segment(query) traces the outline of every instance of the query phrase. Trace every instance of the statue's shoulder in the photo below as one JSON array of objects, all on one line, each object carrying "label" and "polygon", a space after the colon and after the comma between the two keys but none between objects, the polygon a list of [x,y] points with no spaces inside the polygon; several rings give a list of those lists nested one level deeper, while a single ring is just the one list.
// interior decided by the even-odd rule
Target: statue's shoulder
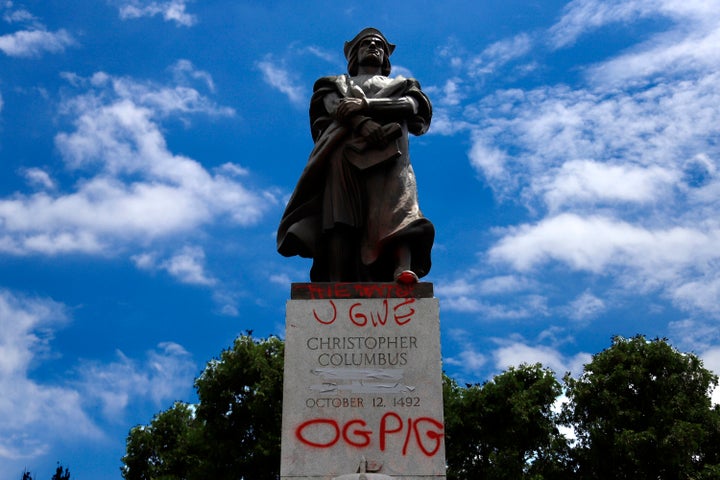
[{"label": "statue's shoulder", "polygon": [[334,76],[327,76],[317,79],[314,85],[313,90],[315,92],[326,89],[336,89],[339,82],[344,82],[347,77],[346,75],[338,75]]},{"label": "statue's shoulder", "polygon": [[397,88],[401,88],[406,94],[413,92],[422,92],[422,90],[419,82],[417,79],[410,77],[405,77],[401,75],[396,76],[391,78],[391,84]]},{"label": "statue's shoulder", "polygon": [[407,86],[410,88],[421,90],[421,88],[420,84],[418,80],[414,78],[409,77],[411,78],[399,77],[401,78],[405,81]]}]

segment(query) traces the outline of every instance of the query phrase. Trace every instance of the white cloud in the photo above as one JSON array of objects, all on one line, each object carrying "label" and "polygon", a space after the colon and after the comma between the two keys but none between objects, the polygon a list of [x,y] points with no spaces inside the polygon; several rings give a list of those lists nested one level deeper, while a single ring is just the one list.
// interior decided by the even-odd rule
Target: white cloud
[{"label": "white cloud", "polygon": [[[687,279],[679,284],[673,291],[673,296],[680,305],[693,309],[698,308],[703,311],[710,312],[720,317],[720,302],[717,301],[720,299],[720,276],[717,272],[713,272],[708,275],[700,277],[696,280],[691,279]],[[712,260],[717,263],[717,258]]]},{"label": "white cloud", "polygon": [[509,263],[518,270],[526,271],[549,261],[561,262],[572,269],[607,275],[618,274],[618,279],[633,287],[643,290],[660,288],[680,306],[695,308],[711,313],[718,313],[717,294],[720,290],[720,273],[714,267],[720,260],[720,253],[717,249],[720,239],[720,226],[711,223],[708,227],[697,225],[685,227],[676,226],[649,228],[601,216],[582,217],[574,214],[562,214],[544,219],[536,224],[511,228],[489,252],[490,259]]},{"label": "white cloud", "polygon": [[515,341],[516,342],[509,342],[497,349],[492,354],[497,370],[505,370],[512,366],[518,366],[523,363],[530,364],[540,363],[545,367],[549,368],[554,371],[556,375],[561,376],[567,372],[576,375],[582,372],[583,366],[591,360],[591,355],[587,353],[579,353],[570,357],[565,356],[557,350],[546,346],[531,346],[524,343]]},{"label": "white cloud", "polygon": [[[442,299],[444,310],[479,314],[484,319],[521,319],[548,315],[549,311],[546,297],[534,293],[536,289],[534,283],[523,277],[510,275],[484,278],[478,278],[482,272],[474,272],[465,277],[438,283],[436,290],[437,297]],[[512,295],[512,303],[504,302],[506,295]]]},{"label": "white cloud", "polygon": [[8,56],[17,57],[37,57],[47,52],[52,53],[59,53],[75,43],[71,35],[66,31],[61,29],[55,32],[50,32],[43,29],[34,29],[32,30],[24,30],[0,36],[0,50]]},{"label": "white cloud", "polygon": [[269,276],[269,281],[277,285],[284,287],[290,284],[292,280],[289,275],[285,273],[279,274],[273,274]]},{"label": "white cloud", "polygon": [[302,50],[309,53],[313,56],[329,63],[335,63],[338,59],[337,54],[333,51],[327,51],[321,47],[315,46],[308,46]]},{"label": "white cloud", "polygon": [[[678,25],[678,30],[688,32],[682,26],[691,23],[699,27],[706,27],[711,25],[720,18],[720,7],[717,3],[700,0],[574,0],[566,5],[563,16],[550,30],[551,43],[557,48],[565,47],[572,44],[582,35],[607,25],[615,23],[631,23],[637,19],[653,17],[657,18],[664,17],[674,20]],[[689,31],[698,31],[697,27]]]},{"label": "white cloud", "polygon": [[74,76],[74,83],[87,84],[95,89],[90,95],[80,96],[65,106],[69,108],[87,109],[102,99],[108,99],[114,96],[118,100],[124,100],[136,105],[151,109],[153,115],[162,116],[182,114],[204,114],[214,116],[234,116],[235,112],[232,108],[219,106],[195,89],[184,85],[188,78],[201,79],[212,91],[214,84],[210,75],[206,72],[194,69],[193,65],[189,62],[185,63],[181,61],[182,67],[177,63],[171,68],[177,84],[173,86],[158,85],[148,82],[142,82],[124,77],[115,77],[103,72],[97,72],[88,80]]},{"label": "white cloud", "polygon": [[534,288],[534,282],[528,278],[516,275],[502,275],[483,279],[479,285],[479,290],[483,295],[502,294],[514,294],[518,292],[528,290]]},{"label": "white cloud", "polygon": [[[556,48],[564,47],[573,43],[583,34],[608,24],[620,22],[629,22],[635,19],[652,14],[657,8],[657,4],[662,3],[657,0],[575,0],[565,5],[564,14],[558,23],[553,26],[550,30],[552,42]],[[655,9],[650,2],[656,3]]]},{"label": "white cloud", "polygon": [[[561,425],[557,427],[559,432],[569,441],[572,446],[577,439],[577,434],[575,430],[572,426]],[[557,414],[561,413],[564,407],[570,403],[569,398],[564,394],[557,397],[552,407],[552,411]]]},{"label": "white cloud", "polygon": [[[217,311],[222,315],[234,317],[239,316],[240,312],[238,308],[238,299],[239,295],[237,293],[225,290],[217,290],[213,292],[213,299],[216,305]],[[285,286],[289,283],[288,281]]]},{"label": "white cloud", "polygon": [[221,172],[233,177],[243,177],[249,175],[249,170],[238,165],[233,163],[227,162],[218,167],[217,171]]},{"label": "white cloud", "polygon": [[467,340],[472,337],[468,332],[462,329],[453,329],[449,333],[453,340],[459,343],[461,347],[460,351],[456,356],[444,358],[443,361],[446,364],[460,367],[464,372],[473,377],[477,376],[480,372],[481,368],[486,364],[487,360],[485,355],[477,351],[476,347]]},{"label": "white cloud", "polygon": [[61,111],[73,121],[74,130],[56,135],[56,144],[67,167],[87,176],[76,183],[75,188],[63,193],[41,192],[29,195],[17,194],[0,200],[0,251],[14,254],[79,252],[116,254],[118,245],[127,245],[190,232],[220,219],[226,219],[237,225],[248,225],[257,221],[274,198],[268,193],[255,193],[236,179],[244,168],[228,163],[211,174],[196,160],[169,152],[159,121],[170,116],[200,114],[223,116],[235,114],[232,110],[218,106],[192,88],[160,86],[111,76],[101,72],[88,79],[72,76],[75,83],[88,92],[65,101]]},{"label": "white cloud", "polygon": [[69,322],[64,305],[48,299],[21,296],[0,288],[0,409],[0,459],[15,460],[40,456],[50,450],[53,444],[80,439],[101,440],[104,434],[92,409],[96,405],[100,406],[105,420],[114,423],[133,402],[148,400],[157,408],[189,390],[197,369],[189,354],[179,345],[169,342],[158,345],[157,349],[147,352],[144,361],[136,361],[118,352],[118,360],[112,363],[86,362],[76,371],[77,375],[67,376],[59,384],[33,380],[32,369],[54,355],[51,346],[54,331]]},{"label": "white cloud", "polygon": [[561,261],[578,270],[587,270],[598,273],[609,267],[620,264],[631,265],[650,271],[661,265],[677,268],[713,258],[717,255],[714,247],[720,239],[720,231],[714,230],[706,232],[688,227],[652,230],[602,216],[583,217],[573,214],[563,214],[547,218],[534,225],[526,225],[511,228],[508,232],[489,252],[491,258],[512,263],[518,270],[528,270],[543,262],[550,260]]},{"label": "white cloud", "polygon": [[606,310],[606,305],[604,301],[588,291],[585,291],[572,301],[571,301],[566,310],[568,317],[574,320],[581,321],[591,320],[599,315]]},{"label": "white cloud", "polygon": [[[717,321],[708,320],[706,317],[701,320],[697,319],[687,319],[670,323],[669,328],[671,334],[670,339],[673,344],[683,351],[690,351],[697,355],[703,362],[703,366],[717,375],[720,374],[720,348],[717,343],[720,343],[720,326]],[[716,386],[711,393],[711,399],[713,404],[720,404],[720,386]],[[715,302],[717,302],[717,293],[716,291]]]},{"label": "white cloud", "polygon": [[157,268],[157,262],[156,253],[152,252],[146,252],[131,256],[131,260],[135,263],[136,267],[143,270],[153,270]]},{"label": "white cloud", "polygon": [[[720,347],[716,347],[706,351],[698,356],[703,360],[703,366],[716,374],[720,374]],[[720,386],[717,385],[711,393],[711,400],[714,405],[720,404]]]},{"label": "white cloud", "polygon": [[[472,144],[468,158],[501,202],[512,201],[526,206],[533,220],[497,230],[498,238],[482,258],[491,260],[494,275],[511,279],[519,273],[530,282],[527,291],[508,300],[481,276],[465,279],[443,292],[445,308],[489,317],[515,319],[554,313],[582,322],[608,311],[618,291],[658,294],[686,312],[720,318],[720,272],[720,221],[720,144],[718,140],[720,120],[720,53],[720,4],[713,2],[669,0],[613,1],[579,0],[569,3],[562,18],[549,32],[556,46],[568,47],[585,33],[613,23],[627,24],[642,18],[666,19],[638,44],[585,69],[578,84],[500,90],[477,99],[478,90],[466,82],[451,83],[449,100],[440,107],[440,135],[469,131]],[[509,46],[518,45],[517,55],[525,55],[524,45],[531,45],[539,36],[514,36],[466,59],[448,58],[452,69],[466,68],[466,76],[497,58],[497,68],[515,59]],[[605,278],[593,293],[575,292],[576,300],[556,302],[557,291],[539,291],[537,285],[554,280],[548,276],[576,271]],[[435,86],[435,94],[443,98],[443,89]],[[453,55],[463,55],[462,49],[453,48]],[[479,70],[487,76],[493,69]],[[456,106],[451,99],[463,99]],[[565,304],[551,309],[546,305]]]},{"label": "white cloud", "polygon": [[678,171],[671,171],[666,168],[655,166],[645,168],[626,164],[612,164],[583,160],[571,160],[564,163],[559,170],[547,174],[536,181],[537,193],[543,196],[550,211],[556,211],[566,205],[575,206],[582,204],[616,202],[639,203],[654,203],[672,194],[672,189],[679,180]]},{"label": "white cloud", "polygon": [[441,96],[436,102],[441,105],[446,105],[455,106],[460,104],[463,97],[462,89],[460,87],[462,80],[459,78],[452,78],[447,80],[441,91]]},{"label": "white cloud", "polygon": [[444,359],[444,363],[454,366],[463,368],[461,369],[469,374],[477,374],[486,363],[487,361],[486,356],[481,353],[476,351],[473,347],[468,346],[453,357],[448,357]]},{"label": "white cloud", "polygon": [[209,286],[215,284],[216,280],[208,276],[204,268],[205,258],[205,254],[201,247],[185,247],[179,252],[161,264],[162,268],[166,269],[169,273],[177,278],[184,283]]},{"label": "white cloud", "polygon": [[[3,19],[8,23],[17,23],[32,22],[38,19],[30,12],[24,9],[18,9],[7,12],[3,15]],[[7,7],[13,7],[10,3]]]},{"label": "white cloud", "polygon": [[391,76],[396,77],[394,76],[399,76],[407,78],[415,78],[413,72],[408,68],[404,66],[396,64],[392,64],[392,69]]},{"label": "white cloud", "polygon": [[457,278],[450,281],[439,283],[436,288],[437,295],[441,297],[451,297],[466,296],[476,293],[477,287],[472,282],[465,278]]},{"label": "white cloud", "polygon": [[[459,132],[470,130],[471,125],[462,120],[454,118],[452,112],[448,109],[441,106],[434,110],[432,120],[431,127],[429,131],[430,134],[449,135],[453,135]],[[428,89],[429,94],[432,89]]]},{"label": "white cloud", "polygon": [[[690,351],[699,352],[711,349],[713,345],[720,343],[720,326],[717,322],[704,318],[702,320],[698,319],[687,318],[682,320],[672,322],[668,325],[670,334],[669,336],[673,344],[684,351]],[[720,368],[716,371],[720,374]]]},{"label": "white cloud", "polygon": [[194,14],[187,13],[186,8],[190,0],[149,1],[145,0],[125,0],[120,2],[119,7],[120,18],[124,20],[146,17],[153,17],[157,15],[161,15],[165,21],[171,21],[181,26],[191,26],[197,23],[197,18]]},{"label": "white cloud", "polygon": [[32,366],[48,354],[53,328],[61,325],[68,320],[63,306],[50,300],[18,296],[6,290],[0,290],[0,392],[0,419],[0,458],[15,459],[39,455],[46,451],[50,443],[78,437],[98,438],[101,434],[91,418],[81,409],[81,394],[70,388],[39,383],[28,377]]},{"label": "white cloud", "polygon": [[195,246],[186,246],[168,258],[161,260],[158,258],[158,254],[154,252],[138,254],[131,257],[136,266],[141,269],[150,271],[161,270],[165,271],[182,283],[204,286],[213,286],[218,281],[207,274],[205,267],[205,252],[201,247]]},{"label": "white cloud", "polygon": [[470,75],[475,76],[485,75],[495,73],[503,66],[508,63],[527,54],[531,49],[533,45],[533,41],[527,33],[522,33],[512,38],[496,42],[484,49],[482,53],[470,61],[468,66]]},{"label": "white cloud", "polygon": [[168,401],[175,399],[179,394],[187,391],[195,374],[196,367],[189,353],[181,346],[172,342],[165,342],[158,345],[157,349],[146,352],[146,358],[142,361],[133,360],[119,351],[116,352],[117,361],[107,364],[92,362],[86,362],[80,366],[77,386],[87,405],[99,404],[105,417],[110,420],[116,419],[122,415],[132,401],[150,400],[158,408]]},{"label": "white cloud", "polygon": [[469,155],[471,163],[474,167],[480,171],[490,180],[498,180],[506,178],[506,164],[510,157],[498,147],[491,146],[491,142],[487,142],[476,133]]},{"label": "white cloud", "polygon": [[484,300],[475,296],[461,296],[443,298],[443,308],[449,311],[453,311],[471,313],[475,313],[479,316],[486,319],[501,320],[514,320],[531,318],[548,315],[547,298],[541,295],[521,295],[514,297],[512,302],[494,301]]},{"label": "white cloud", "polygon": [[604,83],[610,85],[615,85],[631,82],[644,82],[656,75],[660,75],[666,78],[689,71],[702,71],[713,68],[720,60],[720,53],[716,47],[720,42],[720,18],[716,18],[716,23],[709,29],[696,29],[678,42],[676,31],[661,35],[651,41],[625,54],[589,69],[588,76],[594,83]]},{"label": "white cloud", "polygon": [[269,57],[262,61],[256,63],[257,66],[261,72],[264,80],[269,85],[287,96],[291,103],[298,105],[304,105],[305,99],[303,88],[297,85],[296,80],[293,80],[289,72],[283,67],[275,63]]},{"label": "white cloud", "polygon": [[[716,46],[720,41],[720,5],[715,2],[664,0],[607,1],[580,0],[568,3],[564,16],[550,31],[568,43],[586,31],[614,22],[628,23],[644,16],[671,19],[669,27],[633,47],[586,70],[587,86],[570,90],[567,86],[542,87],[527,91],[513,90],[498,91],[466,109],[475,123],[471,161],[491,182],[496,190],[507,193],[517,186],[535,188],[534,192],[523,191],[525,199],[560,186],[560,190],[546,199],[552,206],[564,200],[595,198],[604,191],[607,199],[650,201],[666,197],[668,184],[677,183],[681,165],[693,157],[704,156],[713,164],[718,164],[718,149],[715,140],[720,113],[714,106],[720,101],[719,52]],[[586,187],[590,188],[582,196],[577,194]],[[508,147],[517,153],[508,155]],[[636,198],[630,192],[637,187]]]},{"label": "white cloud", "polygon": [[[561,19],[550,32],[558,45],[568,46],[584,33],[611,23],[630,23],[642,18],[670,19],[635,46],[586,69],[583,83],[573,87],[563,84],[526,89],[499,90],[463,107],[461,120],[471,132],[470,161],[501,200],[523,203],[535,220],[497,231],[500,238],[486,253],[499,269],[507,267],[533,278],[545,275],[537,268],[553,261],[561,270],[581,271],[611,279],[607,287],[658,293],[686,311],[720,315],[716,300],[720,291],[720,255],[714,247],[720,239],[720,143],[718,139],[720,120],[720,63],[716,46],[720,41],[720,4],[712,2],[666,0],[608,1],[581,0],[570,3]],[[458,308],[480,312],[484,305],[477,297],[457,296]],[[473,95],[472,88],[460,84],[459,95]]]},{"label": "white cloud", "polygon": [[212,76],[206,71],[196,69],[190,60],[182,59],[176,62],[171,68],[175,78],[176,83],[181,84],[185,83],[189,80],[198,80],[204,83],[212,93],[216,90]]},{"label": "white cloud", "polygon": [[40,187],[44,189],[51,190],[55,188],[55,183],[47,172],[39,168],[32,167],[24,170],[23,172],[29,184]]},{"label": "white cloud", "polygon": [[[720,100],[720,73],[712,72],[692,79],[666,82],[641,91],[616,91],[604,92],[585,89],[572,90],[564,86],[542,88],[527,92],[515,90],[500,91],[484,99],[468,111],[476,123],[470,157],[472,163],[491,183],[496,190],[502,192],[513,191],[517,185],[535,190],[522,192],[530,196],[536,192],[543,192],[555,181],[585,181],[577,175],[589,176],[588,168],[602,169],[603,175],[617,177],[611,170],[619,165],[634,174],[643,185],[652,187],[645,194],[660,194],[666,191],[661,186],[674,176],[682,163],[698,154],[718,162],[718,148],[713,139],[717,132],[716,126],[720,120],[720,111],[712,106]],[[563,174],[560,178],[549,181],[548,175]],[[510,147],[517,153],[511,155],[507,152]],[[617,186],[613,194],[618,197]]]}]

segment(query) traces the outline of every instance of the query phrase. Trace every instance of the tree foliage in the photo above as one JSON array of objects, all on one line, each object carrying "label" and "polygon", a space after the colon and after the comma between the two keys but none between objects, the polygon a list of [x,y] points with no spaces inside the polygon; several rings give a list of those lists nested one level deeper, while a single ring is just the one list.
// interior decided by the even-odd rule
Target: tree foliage
[{"label": "tree foliage", "polygon": [[520,479],[545,478],[541,475],[551,475],[560,463],[557,452],[564,452],[565,441],[558,430],[554,413],[552,409],[555,399],[561,394],[561,387],[552,371],[537,364],[511,368],[483,385],[468,385],[463,389],[449,378],[445,378],[445,402],[446,444],[449,479]]},{"label": "tree foliage", "polygon": [[[70,473],[68,468],[63,468],[58,461],[55,473],[53,475],[50,480],[70,480]],[[25,469],[22,474],[22,480],[33,480],[33,477],[31,473]]]},{"label": "tree foliage", "polygon": [[[552,371],[538,364],[513,367],[483,384],[461,386],[448,376],[443,377],[447,480],[507,480],[682,479],[706,480],[720,478],[720,409],[711,406],[709,393],[718,380],[695,355],[679,353],[664,340],[647,340],[639,335],[630,339],[614,338],[610,347],[595,355],[577,380],[566,374],[564,389]],[[243,479],[276,480],[279,476],[284,342],[274,337],[255,341],[249,334],[241,336],[218,359],[210,361],[195,384],[199,399],[197,406],[179,402],[154,416],[149,425],[131,429],[121,472],[126,480]],[[569,398],[560,415],[553,407],[564,390]],[[570,444],[559,428],[568,426],[576,432],[577,440]]]},{"label": "tree foliage", "polygon": [[69,468],[64,468],[58,463],[57,468],[56,466],[56,471],[52,477],[51,480],[70,480],[70,473],[68,469]]},{"label": "tree foliage", "polygon": [[649,341],[639,335],[629,339],[615,337],[609,348],[595,355],[580,378],[565,377],[570,401],[564,412],[565,421],[575,429],[578,439],[574,454],[578,468],[578,479],[672,479],[717,478],[718,424],[718,410],[711,408],[710,391],[717,383],[717,377],[703,367],[700,359],[694,355],[680,353],[663,340]]},{"label": "tree foliage", "polygon": [[284,343],[275,337],[257,341],[249,334],[237,338],[233,347],[222,352],[219,359],[210,361],[195,384],[199,399],[198,406],[177,402],[171,408],[156,415],[148,426],[137,426],[130,431],[127,441],[127,450],[123,460],[122,475],[126,480],[233,479],[276,479],[279,475],[283,359]]},{"label": "tree foliage", "polygon": [[177,401],[171,408],[154,416],[149,426],[136,426],[130,432],[127,442],[127,452],[123,459],[124,465],[122,469],[123,478],[137,480],[194,478],[200,471],[200,466],[204,451],[201,423],[196,417],[194,406]]},{"label": "tree foliage", "polygon": [[275,337],[255,342],[249,335],[236,339],[234,348],[224,351],[219,361],[211,362],[196,382],[199,399],[197,415],[203,424],[206,441],[212,446],[208,455],[203,478],[236,480],[240,478],[263,480],[270,480],[279,477],[282,404],[284,343]]}]

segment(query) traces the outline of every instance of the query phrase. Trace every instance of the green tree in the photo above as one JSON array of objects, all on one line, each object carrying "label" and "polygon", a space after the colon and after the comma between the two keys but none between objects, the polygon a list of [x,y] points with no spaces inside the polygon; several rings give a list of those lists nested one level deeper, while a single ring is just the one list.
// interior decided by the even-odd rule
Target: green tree
[{"label": "green tree", "polygon": [[[720,408],[710,406],[709,392],[719,380],[694,355],[682,354],[662,340],[647,341],[643,336],[630,339],[615,338],[610,348],[594,356],[578,380],[565,376],[568,399],[560,420],[551,408],[562,390],[553,373],[539,364],[509,369],[483,385],[461,385],[445,375],[443,379],[446,448],[449,480],[487,480],[644,479],[684,479],[707,480],[720,478]],[[169,409],[154,416],[149,425],[131,429],[121,472],[126,480],[245,479],[275,480],[279,477],[284,343],[275,337],[255,341],[249,333],[240,337],[215,360],[210,361],[195,383],[199,399],[197,406],[178,402]],[[576,430],[577,441],[571,446],[557,429],[560,421]]]},{"label": "green tree", "polygon": [[465,410],[466,390],[477,386],[468,385],[463,389],[455,380],[443,373],[443,390],[446,462],[448,466],[447,475],[448,480],[461,480],[467,468],[466,464],[470,462],[471,458],[476,454],[468,441],[472,435],[468,430],[470,422],[465,418],[472,413]]},{"label": "green tree", "polygon": [[552,406],[562,390],[553,372],[537,364],[511,368],[483,385],[468,385],[463,389],[446,376],[444,383],[446,444],[448,469],[448,479],[514,479],[567,478],[563,469],[567,444],[557,428]]},{"label": "green tree", "polygon": [[156,415],[148,426],[136,426],[129,432],[126,454],[123,458],[122,476],[127,480],[190,480],[212,478],[218,480],[257,479],[262,480],[279,478],[282,384],[284,343],[276,337],[254,340],[249,332],[235,340],[233,347],[222,352],[219,359],[210,361],[195,384],[200,402],[196,406],[178,402],[169,409]]},{"label": "green tree", "polygon": [[246,335],[236,340],[233,348],[223,352],[219,361],[211,361],[196,382],[199,399],[197,416],[203,422],[205,439],[212,447],[209,452],[203,478],[235,480],[240,478],[263,480],[271,480],[279,477],[280,457],[280,440],[282,408],[284,343],[275,336],[259,342]]},{"label": "green tree", "polygon": [[63,467],[58,463],[55,474],[51,477],[51,480],[70,480],[70,473],[68,469],[67,468],[63,469]]},{"label": "green tree", "polygon": [[194,406],[177,401],[171,408],[154,416],[149,426],[138,426],[131,429],[127,442],[127,452],[123,459],[124,465],[122,469],[123,477],[129,480],[135,480],[199,478],[201,461],[205,448],[202,441],[202,423],[196,418]]},{"label": "green tree", "polygon": [[717,478],[718,409],[711,409],[710,391],[717,383],[717,377],[703,367],[701,360],[694,355],[680,353],[668,344],[666,340],[657,339],[650,341],[639,335],[629,339],[614,337],[609,348],[595,355],[578,380],[566,375],[567,393],[570,401],[563,413],[566,423],[573,427],[577,435],[577,444],[574,449],[580,479],[684,479]]}]

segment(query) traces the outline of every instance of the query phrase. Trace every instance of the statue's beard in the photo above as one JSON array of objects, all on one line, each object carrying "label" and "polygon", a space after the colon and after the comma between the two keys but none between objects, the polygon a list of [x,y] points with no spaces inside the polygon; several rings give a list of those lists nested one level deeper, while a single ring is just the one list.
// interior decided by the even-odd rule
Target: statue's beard
[{"label": "statue's beard", "polygon": [[382,65],[382,60],[380,56],[368,55],[363,58],[359,63],[360,66],[367,67],[381,67]]}]

